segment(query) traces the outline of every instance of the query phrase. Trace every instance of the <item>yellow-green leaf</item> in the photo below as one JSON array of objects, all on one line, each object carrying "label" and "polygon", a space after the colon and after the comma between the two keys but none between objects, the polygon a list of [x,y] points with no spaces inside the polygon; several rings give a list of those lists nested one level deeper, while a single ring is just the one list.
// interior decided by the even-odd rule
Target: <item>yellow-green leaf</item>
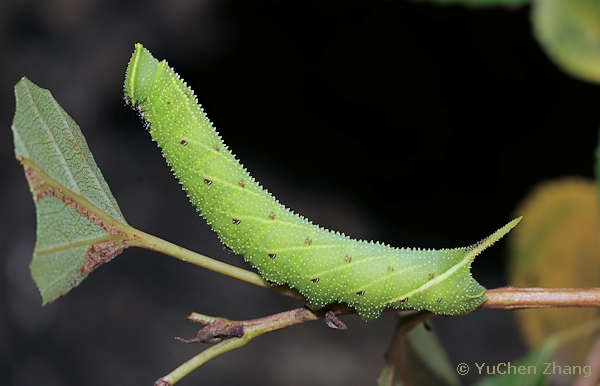
[{"label": "yellow-green leaf", "polygon": [[37,219],[37,237],[33,258],[30,266],[31,274],[40,292],[44,304],[51,302],[74,288],[94,269],[118,255],[127,246],[127,224],[96,163],[78,126],[60,106],[48,91],[40,88],[26,78],[22,78],[15,86],[16,108],[12,127],[16,157],[23,165],[36,207]]},{"label": "yellow-green leaf", "polygon": [[[599,225],[597,207],[597,188],[593,181],[575,177],[571,177],[544,183],[538,186],[524,201],[517,210],[518,215],[523,215],[521,226],[508,237],[511,253],[509,265],[509,284],[522,287],[596,287],[600,282],[600,258]],[[596,308],[577,308],[555,309],[546,308],[518,311],[516,315],[525,339],[531,348],[538,346],[551,334],[593,319],[597,313]]]},{"label": "yellow-green leaf", "polygon": [[[545,340],[543,344],[530,352],[525,356],[513,362],[485,365],[479,371],[483,373],[493,372],[495,375],[482,378],[475,386],[541,386],[549,384],[552,374],[569,374],[591,379],[592,365],[582,366],[575,365],[573,362],[553,361],[556,351],[563,345],[583,340],[587,340],[600,329],[600,319],[596,318],[588,322],[576,326],[568,330],[554,334]],[[564,384],[565,378],[560,380]],[[556,364],[561,369],[556,369]]]},{"label": "yellow-green leaf", "polygon": [[600,1],[596,0],[537,0],[533,2],[532,17],[534,32],[538,40],[548,54],[562,70],[575,77],[592,82],[600,83]]}]

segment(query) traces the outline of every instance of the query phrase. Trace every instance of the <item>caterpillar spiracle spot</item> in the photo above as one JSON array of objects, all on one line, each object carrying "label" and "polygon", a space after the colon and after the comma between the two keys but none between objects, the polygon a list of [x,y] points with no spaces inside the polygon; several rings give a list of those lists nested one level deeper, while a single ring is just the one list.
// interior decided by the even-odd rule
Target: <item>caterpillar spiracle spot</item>
[{"label": "caterpillar spiracle spot", "polygon": [[475,257],[511,230],[521,219],[515,219],[484,240],[465,248],[444,249],[396,248],[378,243],[358,240],[320,227],[283,206],[254,180],[228,149],[203,111],[192,91],[165,61],[158,61],[141,44],[137,44],[127,70],[124,88],[126,102],[136,108],[144,120],[153,140],[157,142],[164,156],[192,202],[226,246],[254,266],[265,279],[278,284],[286,284],[302,293],[313,308],[318,309],[337,301],[355,308],[358,314],[367,321],[376,319],[386,307],[401,309],[427,310],[441,314],[463,314],[473,310],[486,300],[485,289],[471,277],[470,267]]}]

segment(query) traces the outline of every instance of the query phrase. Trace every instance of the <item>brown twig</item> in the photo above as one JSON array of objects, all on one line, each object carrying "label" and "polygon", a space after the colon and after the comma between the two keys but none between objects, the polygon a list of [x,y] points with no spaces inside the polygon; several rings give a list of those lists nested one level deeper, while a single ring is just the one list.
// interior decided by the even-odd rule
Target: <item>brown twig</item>
[{"label": "brown twig", "polygon": [[[342,323],[335,316],[354,314],[354,309],[342,304],[336,304],[322,310],[316,311],[311,311],[305,308],[300,308],[262,318],[244,321],[233,321],[223,318],[215,318],[193,313],[188,317],[193,321],[200,323],[206,327],[200,330],[198,334],[191,339],[187,340],[179,338],[178,339],[188,343],[202,342],[207,343],[215,343],[224,338],[243,335],[244,328],[262,326],[261,330],[267,332],[325,318],[331,328],[343,329],[343,323],[336,326],[335,322]],[[493,308],[511,310],[532,308],[555,307],[600,307],[600,288],[585,288],[581,289],[569,288],[521,288],[509,286],[486,291],[487,300],[479,308]],[[385,311],[399,311],[388,307]]]},{"label": "brown twig", "polygon": [[191,313],[188,317],[188,319],[204,326],[193,338],[189,339],[175,338],[178,340],[188,343],[216,343],[226,338],[247,336],[248,332],[253,331],[256,335],[256,331],[260,331],[261,335],[265,333],[321,319],[326,319],[328,326],[333,329],[344,330],[345,326],[337,317],[337,315],[355,314],[354,309],[343,305],[336,305],[329,308],[316,311],[312,311],[307,308],[299,308],[269,316],[255,319],[239,321],[231,320],[224,318],[217,318],[195,313]]},{"label": "brown twig", "polygon": [[[324,318],[326,314],[325,310],[313,311],[306,308],[300,308],[261,318],[243,321],[235,321],[222,318],[217,318],[195,313],[189,315],[189,319],[204,326],[194,338],[188,340],[178,339],[190,343],[202,342],[207,343],[217,343],[184,363],[167,375],[157,380],[154,386],[172,386],[192,371],[208,361],[226,352],[243,346],[253,339],[266,333],[288,327]],[[354,311],[346,307],[333,313],[337,315]],[[208,332],[203,333],[204,329]]]},{"label": "brown twig", "polygon": [[[340,321],[335,316],[353,314],[355,310],[342,304],[337,304],[318,311],[311,311],[305,308],[300,308],[262,318],[244,321],[233,321],[222,318],[215,318],[193,313],[188,317],[193,321],[197,322],[205,326],[195,337],[189,340],[177,338],[185,342],[192,343],[198,342],[214,343],[226,337],[243,336],[242,326],[246,328],[250,326],[262,326],[265,332],[271,331],[325,318],[331,328],[341,328],[332,326],[332,322]],[[550,307],[600,307],[600,288],[585,288],[581,289],[569,288],[521,288],[509,286],[486,291],[487,300],[479,308],[496,308],[509,310],[520,309]],[[395,309],[389,308],[384,311],[398,311]]]},{"label": "brown twig", "polygon": [[509,310],[535,308],[560,307],[600,307],[600,288],[521,288],[508,286],[486,291],[487,301],[480,306],[482,308],[496,308]]},{"label": "brown twig", "polygon": [[[242,346],[254,338],[266,333],[316,320],[327,318],[332,327],[340,328],[343,324],[335,316],[357,313],[354,309],[342,304],[336,304],[315,312],[305,308],[300,308],[262,318],[244,321],[235,321],[193,313],[188,318],[205,326],[191,340],[178,339],[190,343],[200,342],[209,343],[217,343],[180,366],[169,374],[155,382],[156,386],[173,385],[190,372],[213,358],[231,350]],[[582,289],[566,288],[528,288],[504,287],[486,291],[487,301],[479,307],[484,308],[498,308],[507,310],[546,307],[600,307],[600,288],[586,288]],[[406,331],[415,325],[436,315],[427,311],[423,311],[405,318],[402,322],[392,345],[392,349],[400,345],[400,350],[390,350],[390,356],[403,355],[402,353]],[[408,373],[405,362],[401,361],[399,370],[401,378],[408,384]],[[388,357],[388,363],[395,363],[395,358]],[[393,376],[393,372],[388,372],[388,376]],[[397,311],[392,308],[385,311]]]}]

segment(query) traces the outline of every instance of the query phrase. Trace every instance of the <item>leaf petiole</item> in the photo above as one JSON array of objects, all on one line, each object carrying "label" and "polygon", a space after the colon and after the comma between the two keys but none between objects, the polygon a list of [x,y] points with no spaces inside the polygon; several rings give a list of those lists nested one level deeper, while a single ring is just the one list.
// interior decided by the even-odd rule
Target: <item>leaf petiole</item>
[{"label": "leaf petiole", "polygon": [[154,251],[174,257],[181,260],[242,281],[260,287],[276,292],[285,296],[303,301],[306,299],[296,291],[284,286],[273,285],[256,273],[221,262],[177,245],[129,226],[129,246],[135,246]]}]

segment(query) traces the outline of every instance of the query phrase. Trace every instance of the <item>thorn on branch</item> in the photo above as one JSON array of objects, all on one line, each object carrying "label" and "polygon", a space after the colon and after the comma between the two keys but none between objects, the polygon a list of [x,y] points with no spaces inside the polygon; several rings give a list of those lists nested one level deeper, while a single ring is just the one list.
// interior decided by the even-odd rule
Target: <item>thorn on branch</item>
[{"label": "thorn on branch", "polygon": [[325,315],[325,322],[327,326],[333,329],[340,330],[347,330],[347,326],[331,311],[327,311]]},{"label": "thorn on branch", "polygon": [[234,322],[222,319],[220,319],[208,324],[201,323],[205,325],[205,327],[198,331],[191,339],[187,339],[176,337],[175,339],[189,344],[194,343],[217,343],[227,338],[234,337],[242,337],[244,334],[244,326],[238,322]]}]

